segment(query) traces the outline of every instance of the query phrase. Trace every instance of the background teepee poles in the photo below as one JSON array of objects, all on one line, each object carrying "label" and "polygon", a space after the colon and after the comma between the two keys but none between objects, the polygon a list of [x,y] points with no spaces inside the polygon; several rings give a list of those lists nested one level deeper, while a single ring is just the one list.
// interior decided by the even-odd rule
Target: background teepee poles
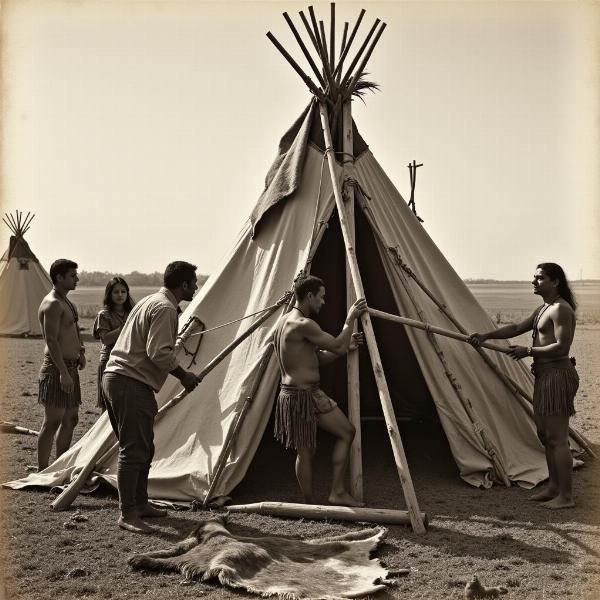
[{"label": "background teepee poles", "polygon": [[[412,527],[416,533],[425,533],[425,526],[419,508],[417,499],[408,466],[382,364],[369,313],[363,313],[361,320],[385,419],[400,480],[403,490]],[[347,255],[349,267],[356,296],[364,299],[364,291],[352,239],[349,234],[346,213],[335,171],[335,163],[334,152],[328,118],[327,109],[324,103],[320,103],[320,113],[326,148],[326,152],[335,200]]]},{"label": "background teepee poles", "polygon": [[23,237],[30,227],[31,223],[35,216],[36,215],[30,212],[23,218],[23,211],[15,210],[14,214],[7,213],[1,218],[8,227],[13,235],[17,237]]}]

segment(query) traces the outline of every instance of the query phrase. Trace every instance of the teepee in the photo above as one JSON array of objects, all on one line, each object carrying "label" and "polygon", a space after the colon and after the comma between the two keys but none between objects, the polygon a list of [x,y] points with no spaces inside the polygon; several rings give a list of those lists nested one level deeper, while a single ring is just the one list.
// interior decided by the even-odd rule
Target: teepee
[{"label": "teepee", "polygon": [[[371,310],[360,318],[367,345],[346,364],[342,359],[322,380],[322,386],[347,412],[358,430],[351,463],[353,494],[362,495],[361,440],[361,417],[384,416],[411,523],[416,531],[425,530],[397,423],[398,416],[434,415],[440,422],[462,479],[475,486],[490,487],[494,482],[531,487],[548,476],[544,453],[536,435],[531,406],[532,378],[526,367],[501,353],[478,349],[434,333],[434,328],[452,330],[454,337],[493,328],[493,323],[442,254],[385,173],[351,119],[351,98],[375,86],[364,81],[365,65],[386,25],[376,20],[345,72],[343,68],[365,12],[361,12],[352,30],[345,23],[340,53],[336,53],[333,4],[330,43],[311,6],[308,17],[299,13],[321,63],[319,68],[288,14],[284,16],[318,81],[309,78],[271,33],[267,34],[314,94],[309,105],[281,139],[276,160],[267,175],[265,190],[218,272],[212,275],[181,316],[179,355],[181,365],[205,376],[198,388],[186,397],[177,380],[170,377],[157,397],[160,410],[155,427],[155,456],[148,480],[151,498],[201,502],[230,494],[246,474],[267,427],[278,390],[279,369],[270,338],[278,315],[292,305],[287,295],[297,275],[310,272],[325,279],[328,300],[319,318],[324,328],[337,334],[354,297],[365,296]],[[80,441],[46,470],[10,484],[14,487],[67,484],[79,475],[84,481],[91,472],[116,487],[117,448],[107,417],[103,416]],[[426,324],[425,330],[406,326],[410,319]],[[575,450],[586,441],[572,431]],[[256,318],[251,325],[237,319],[243,314]],[[371,506],[377,505],[377,498],[366,498]]]},{"label": "teepee", "polygon": [[37,313],[39,306],[43,298],[52,288],[52,283],[48,274],[30,248],[24,236],[28,230],[35,215],[28,213],[24,218],[22,212],[16,211],[13,215],[7,214],[2,218],[11,231],[9,246],[0,259],[0,335],[42,335]]}]

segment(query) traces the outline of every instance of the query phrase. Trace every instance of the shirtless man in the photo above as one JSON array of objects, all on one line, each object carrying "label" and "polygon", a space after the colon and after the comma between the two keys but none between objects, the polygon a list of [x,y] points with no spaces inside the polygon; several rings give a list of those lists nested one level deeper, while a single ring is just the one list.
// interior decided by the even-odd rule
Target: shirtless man
[{"label": "shirtless man", "polygon": [[545,449],[549,475],[549,480],[542,490],[532,496],[531,500],[540,501],[546,508],[555,509],[574,507],[575,503],[572,496],[572,458],[569,446],[568,433],[569,418],[574,414],[574,399],[579,383],[578,374],[568,354],[573,340],[576,323],[575,311],[576,303],[562,268],[554,263],[542,263],[537,266],[532,282],[535,294],[542,297],[544,304],[533,312],[531,316],[520,323],[509,325],[487,333],[475,333],[470,336],[470,341],[475,347],[487,339],[503,339],[515,337],[532,329],[532,346],[511,346],[511,355],[516,361],[528,356],[533,357],[532,371],[535,377],[533,404],[538,436]]},{"label": "shirtless man", "polygon": [[51,265],[50,276],[53,283],[53,289],[42,301],[38,313],[45,341],[44,358],[39,377],[38,402],[45,407],[45,415],[38,439],[38,465],[40,472],[48,466],[53,442],[56,435],[56,459],[70,447],[74,429],[78,421],[78,413],[81,397],[78,370],[85,367],[85,349],[81,341],[76,307],[67,299],[68,293],[76,287],[78,280],[76,263],[66,259],[58,259]]},{"label": "shirtless man", "polygon": [[352,334],[354,321],[368,308],[364,299],[357,300],[350,309],[341,333],[336,338],[323,331],[310,316],[318,314],[325,302],[325,288],[322,280],[313,276],[308,276],[297,281],[294,289],[296,301],[292,310],[281,318],[274,331],[274,343],[281,369],[281,390],[277,400],[275,420],[275,437],[287,448],[297,449],[296,475],[306,503],[314,503],[312,480],[312,462],[316,447],[316,431],[318,426],[336,437],[332,458],[333,466],[333,479],[329,502],[336,505],[365,506],[348,494],[344,479],[350,449],[356,430],[334,401],[319,388],[319,366],[333,361],[348,352],[356,349],[363,340],[363,334]]}]

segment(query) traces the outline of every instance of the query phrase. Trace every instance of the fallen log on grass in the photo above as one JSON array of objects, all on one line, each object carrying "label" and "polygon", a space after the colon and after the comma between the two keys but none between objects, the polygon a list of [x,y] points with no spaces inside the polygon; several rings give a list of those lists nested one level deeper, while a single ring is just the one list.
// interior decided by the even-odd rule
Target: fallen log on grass
[{"label": "fallen log on grass", "polygon": [[5,433],[16,433],[28,435],[33,435],[38,436],[40,432],[20,426],[19,426],[11,422],[1,421],[0,424],[0,432]]},{"label": "fallen log on grass", "polygon": [[[266,501],[257,503],[234,505],[223,507],[230,512],[257,513],[259,514],[295,518],[324,519],[391,524],[411,525],[408,511],[377,508],[353,507],[326,505],[315,505],[295,503],[275,502]],[[420,513],[422,521],[427,526],[427,513]]]}]

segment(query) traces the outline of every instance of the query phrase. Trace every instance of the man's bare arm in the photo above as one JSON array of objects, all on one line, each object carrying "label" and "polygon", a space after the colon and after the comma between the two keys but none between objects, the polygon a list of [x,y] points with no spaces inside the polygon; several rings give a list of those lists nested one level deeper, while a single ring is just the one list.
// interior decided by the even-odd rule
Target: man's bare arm
[{"label": "man's bare arm", "polygon": [[368,308],[364,299],[358,299],[352,306],[349,311],[345,322],[341,332],[335,337],[323,331],[318,324],[311,320],[306,320],[302,327],[301,332],[307,340],[313,344],[319,349],[328,351],[338,355],[343,354],[348,350],[352,339],[354,321]]},{"label": "man's bare arm", "polygon": [[533,329],[534,320],[538,310],[536,309],[529,317],[518,323],[513,323],[485,333],[475,333],[470,336],[469,342],[476,346],[489,339],[506,339],[518,336],[528,331]]},{"label": "man's bare arm", "polygon": [[[344,355],[344,353],[338,354],[325,350],[318,350],[317,355],[320,365],[324,365],[329,364]],[[359,332],[352,333],[350,344],[346,352],[350,352],[357,349],[363,342],[363,333]]]}]

